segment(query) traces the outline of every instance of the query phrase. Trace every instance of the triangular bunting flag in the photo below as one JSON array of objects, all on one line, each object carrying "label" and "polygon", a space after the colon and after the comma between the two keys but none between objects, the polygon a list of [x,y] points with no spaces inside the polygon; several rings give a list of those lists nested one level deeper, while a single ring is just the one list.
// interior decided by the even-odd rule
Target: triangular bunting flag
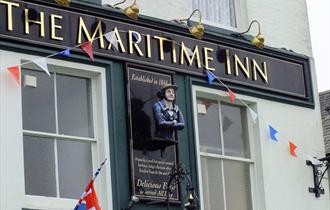
[{"label": "triangular bunting flag", "polygon": [[269,124],[269,129],[270,135],[272,140],[277,141],[278,141],[275,135],[277,134],[277,131],[270,125]]},{"label": "triangular bunting flag", "polygon": [[118,51],[118,40],[114,32],[112,31],[113,32],[109,32],[104,35],[108,42],[109,41],[111,43],[114,48]]},{"label": "triangular bunting flag", "polygon": [[69,57],[71,54],[70,49],[66,49],[62,51],[57,54],[62,56]]},{"label": "triangular bunting flag", "polygon": [[234,103],[236,97],[234,93],[233,93],[229,88],[227,93],[229,98],[229,99],[231,103]]},{"label": "triangular bunting flag", "polygon": [[193,51],[189,48],[185,48],[187,49],[187,52],[189,56],[193,56],[194,55]]},{"label": "triangular bunting flag", "polygon": [[35,60],[31,61],[33,62],[39,66],[43,70],[48,74],[49,77],[50,75],[50,73],[49,72],[47,63],[46,58],[42,58],[40,59]]},{"label": "triangular bunting flag", "polygon": [[7,69],[11,74],[15,80],[18,84],[19,86],[20,84],[20,74],[19,67],[17,64],[16,66],[12,66],[7,68]]},{"label": "triangular bunting flag", "polygon": [[205,70],[206,73],[208,78],[208,83],[211,85],[214,79],[216,78],[214,74],[208,70]]},{"label": "triangular bunting flag", "polygon": [[94,61],[93,51],[92,42],[88,41],[86,42],[81,45],[80,46],[83,51],[88,55],[91,61]]},{"label": "triangular bunting flag", "polygon": [[249,111],[254,123],[256,123],[256,121],[258,117],[257,113],[255,112],[249,107]]},{"label": "triangular bunting flag", "polygon": [[133,42],[137,42],[139,38],[138,39],[138,35],[134,32],[132,32],[132,37],[133,35],[132,39],[133,37]]},{"label": "triangular bunting flag", "polygon": [[297,155],[295,151],[297,147],[297,146],[290,141],[289,142],[290,152],[291,156],[297,157]]}]

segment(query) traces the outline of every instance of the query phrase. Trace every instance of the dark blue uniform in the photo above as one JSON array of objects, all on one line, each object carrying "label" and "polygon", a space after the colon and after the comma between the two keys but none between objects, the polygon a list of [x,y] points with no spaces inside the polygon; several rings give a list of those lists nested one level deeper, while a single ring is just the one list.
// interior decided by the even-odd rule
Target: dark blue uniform
[{"label": "dark blue uniform", "polygon": [[176,104],[173,103],[173,109],[170,109],[166,104],[165,99],[163,99],[153,105],[153,110],[154,116],[156,123],[156,132],[155,137],[156,137],[167,140],[174,140],[173,135],[175,130],[182,130],[184,127],[184,120],[183,115],[179,108]]}]

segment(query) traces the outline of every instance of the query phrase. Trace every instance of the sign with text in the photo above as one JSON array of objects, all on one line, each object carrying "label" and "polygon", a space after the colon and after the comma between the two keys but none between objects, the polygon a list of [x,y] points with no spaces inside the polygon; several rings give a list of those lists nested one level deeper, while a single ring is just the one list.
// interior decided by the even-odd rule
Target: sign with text
[{"label": "sign with text", "polygon": [[[167,27],[162,30],[143,26],[139,26],[139,21],[132,24],[117,21],[115,16],[110,19],[79,13],[79,9],[69,11],[72,7],[65,9],[54,8],[17,0],[0,0],[0,39],[8,39],[17,41],[44,45],[58,48],[73,47],[84,42],[93,40],[94,55],[108,57],[153,66],[161,67],[201,77],[205,77],[203,70],[209,70],[224,81],[242,86],[241,90],[254,93],[261,96],[274,97],[279,99],[298,102],[308,105],[313,105],[313,100],[308,59],[283,53],[274,52],[269,49],[261,51],[252,47],[248,48],[233,47],[233,45],[226,45],[223,40],[218,39],[204,40],[199,40],[169,32]],[[118,42],[118,50],[114,47],[112,43],[107,40],[104,35],[113,31]],[[111,11],[105,10],[110,15]]]},{"label": "sign with text", "polygon": [[159,101],[157,94],[160,89],[167,84],[172,84],[172,77],[168,74],[153,72],[129,67],[127,70],[127,87],[129,107],[130,125],[130,141],[131,163],[131,174],[133,193],[141,199],[152,200],[166,200],[168,195],[170,201],[179,201],[179,189],[175,186],[170,186],[169,191],[167,184],[170,178],[170,173],[174,165],[177,165],[177,145],[167,140],[161,140],[155,136],[156,128],[156,124],[153,113],[153,105]]}]

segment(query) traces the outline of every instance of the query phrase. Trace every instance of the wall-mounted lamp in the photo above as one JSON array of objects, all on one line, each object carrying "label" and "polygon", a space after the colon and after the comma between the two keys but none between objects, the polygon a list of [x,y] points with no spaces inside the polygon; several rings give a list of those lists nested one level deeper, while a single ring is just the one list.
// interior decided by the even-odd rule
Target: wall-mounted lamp
[{"label": "wall-mounted lamp", "polygon": [[[190,210],[197,210],[198,208],[199,199],[197,195],[196,194],[195,189],[193,186],[190,175],[190,171],[188,170],[184,164],[180,163],[178,165],[174,165],[172,168],[171,172],[169,175],[169,179],[167,183],[166,200],[167,206],[167,210],[169,210],[169,195],[172,194],[172,189],[175,189],[175,186],[179,187],[181,183],[185,180],[186,182],[186,190],[187,194],[185,195],[189,195],[188,202],[184,205],[185,209]],[[182,199],[185,200],[185,199],[186,198]]]},{"label": "wall-mounted lamp", "polygon": [[231,35],[237,37],[238,37],[250,31],[252,24],[255,23],[258,25],[258,34],[250,40],[250,43],[260,49],[262,49],[264,46],[264,41],[265,41],[264,37],[261,33],[260,27],[260,23],[256,20],[253,20],[250,24],[247,30],[241,33],[233,34]]},{"label": "wall-mounted lamp", "polygon": [[[307,162],[305,163],[313,168],[314,186],[309,188],[309,192],[314,193],[315,195],[315,197],[320,197],[321,194],[324,194],[324,190],[321,184],[323,178],[330,165],[330,153],[327,153],[325,157],[318,160],[322,162],[322,164],[316,164],[309,160],[305,161]],[[324,168],[323,170],[321,169]]]},{"label": "wall-mounted lamp", "polygon": [[131,195],[131,200],[129,202],[127,207],[122,210],[130,210],[135,204],[139,202],[139,198],[137,196],[133,195],[132,197]]},{"label": "wall-mounted lamp", "polygon": [[[139,16],[139,8],[136,2],[138,1],[136,0],[134,0],[133,4],[125,8],[123,11],[125,15],[134,20],[137,20]],[[113,6],[108,4],[107,6],[114,8],[117,8],[117,6],[122,4],[126,2],[128,0],[124,0],[120,2],[113,5]]]},{"label": "wall-mounted lamp", "polygon": [[197,208],[197,204],[196,206],[195,201],[192,193],[189,193],[189,197],[188,202],[184,205],[185,207],[185,209],[190,210],[196,210]]},{"label": "wall-mounted lamp", "polygon": [[198,12],[199,14],[199,20],[198,24],[195,25],[188,28],[190,32],[195,38],[202,39],[204,32],[204,27],[201,22],[202,17],[201,13],[199,9],[195,9],[187,19],[182,19],[176,20],[174,21],[180,24],[183,24],[188,25],[188,21],[191,19],[195,12]]},{"label": "wall-mounted lamp", "polygon": [[55,0],[56,3],[62,6],[64,6],[68,7],[70,3],[70,0]]}]

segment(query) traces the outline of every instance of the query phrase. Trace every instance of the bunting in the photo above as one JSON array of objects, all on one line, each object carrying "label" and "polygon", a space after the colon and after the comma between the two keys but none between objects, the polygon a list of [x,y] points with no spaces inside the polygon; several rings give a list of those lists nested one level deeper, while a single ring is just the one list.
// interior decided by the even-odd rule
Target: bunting
[{"label": "bunting", "polygon": [[193,56],[194,55],[193,51],[189,48],[187,46],[186,51],[187,49],[187,53],[189,56]]},{"label": "bunting", "polygon": [[[51,76],[48,67],[46,59],[47,58],[57,55],[67,57],[71,56],[71,49],[69,48],[54,54],[48,56],[44,58],[34,60],[14,66],[7,67],[7,69],[10,73],[15,81],[20,85],[20,66],[32,62],[39,66],[43,71],[47,73],[48,76]],[[235,103],[236,96],[234,92],[225,84],[211,72],[205,69],[207,75],[208,83],[211,85],[214,80],[218,81],[228,90],[227,94],[231,103]],[[80,45],[74,47],[79,47],[87,54],[91,61],[95,60],[94,59],[92,42],[94,41],[92,40],[84,43]],[[116,34],[112,31],[104,34],[105,37],[111,44],[118,51],[118,40]],[[238,100],[248,108],[249,112],[254,123],[255,123],[259,116],[256,112],[251,109],[244,101],[238,98]],[[270,124],[269,127],[269,131],[271,140],[278,141],[276,135],[278,131],[274,129]],[[293,142],[289,141],[289,145],[290,155],[297,157],[296,151],[297,147]],[[319,165],[323,163],[310,155],[306,155],[310,161],[315,165]],[[138,42],[139,38],[137,34],[133,32],[132,34],[134,42]],[[190,48],[186,47],[187,53],[189,56],[193,56],[194,54]],[[100,37],[93,39],[99,39]],[[179,43],[173,42],[179,45]]]},{"label": "bunting", "polygon": [[228,92],[227,92],[229,99],[232,104],[234,103],[236,97],[234,93],[229,89],[228,88]]},{"label": "bunting", "polygon": [[7,69],[11,74],[19,86],[20,84],[20,74],[19,67],[17,64],[16,66],[12,66],[7,68]]},{"label": "bunting", "polygon": [[253,109],[248,106],[249,112],[251,116],[254,123],[256,123],[256,121],[258,117],[257,113],[252,110]]},{"label": "bunting", "polygon": [[62,51],[57,54],[63,56],[65,57],[69,57],[71,54],[70,49],[66,49]]},{"label": "bunting", "polygon": [[207,70],[204,72],[206,72],[208,80],[208,82],[211,86],[212,83],[215,79],[216,78],[214,74],[211,72]]},{"label": "bunting", "polygon": [[297,157],[297,155],[295,151],[297,147],[295,144],[290,141],[289,141],[290,155],[294,157]]},{"label": "bunting", "polygon": [[133,42],[135,42],[136,43],[139,39],[137,34],[133,31],[132,34]]},{"label": "bunting", "polygon": [[50,78],[50,74],[49,72],[47,63],[46,58],[40,58],[42,59],[33,60],[32,62],[39,66],[41,69],[47,73]]},{"label": "bunting", "polygon": [[112,31],[110,32],[109,32],[104,35],[107,40],[107,41],[111,43],[111,47],[112,45],[118,52],[118,40],[115,34],[116,33]]},{"label": "bunting", "polygon": [[90,41],[88,41],[86,42],[81,45],[80,46],[83,51],[88,55],[91,61],[94,61],[94,57],[93,52],[92,42]]},{"label": "bunting", "polygon": [[279,141],[278,140],[275,135],[278,133],[270,124],[269,126],[269,130],[271,139],[275,141]]}]

